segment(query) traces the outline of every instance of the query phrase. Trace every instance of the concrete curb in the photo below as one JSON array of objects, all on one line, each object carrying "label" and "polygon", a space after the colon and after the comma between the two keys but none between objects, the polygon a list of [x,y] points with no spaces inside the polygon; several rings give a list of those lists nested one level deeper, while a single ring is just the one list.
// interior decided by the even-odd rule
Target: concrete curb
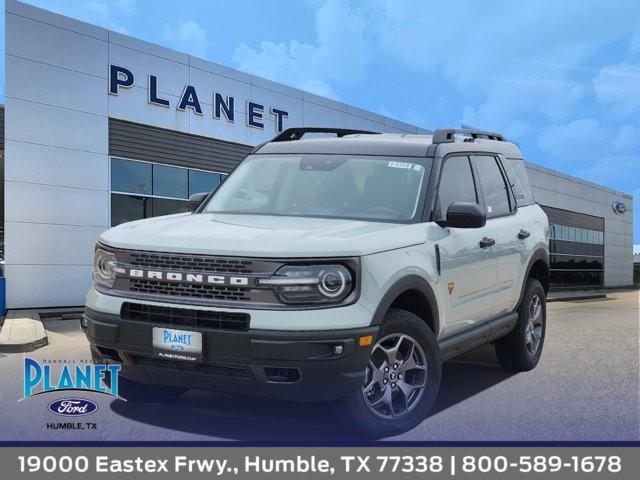
[{"label": "concrete curb", "polygon": [[599,293],[595,294],[584,294],[576,295],[556,296],[547,298],[547,303],[554,302],[560,302],[580,300],[587,300],[602,299],[607,298],[607,294],[603,293]]},{"label": "concrete curb", "polygon": [[48,337],[39,315],[37,311],[29,310],[21,311],[9,311],[4,321],[0,335],[0,352],[5,353],[19,353],[30,352],[42,347],[48,345]]}]

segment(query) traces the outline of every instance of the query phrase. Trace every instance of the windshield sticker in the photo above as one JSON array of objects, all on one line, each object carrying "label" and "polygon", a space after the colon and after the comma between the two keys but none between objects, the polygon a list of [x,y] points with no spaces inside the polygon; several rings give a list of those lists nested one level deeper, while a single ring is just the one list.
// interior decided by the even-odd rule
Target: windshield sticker
[{"label": "windshield sticker", "polygon": [[391,161],[388,163],[388,167],[406,169],[410,169],[412,168],[414,164],[402,162]]}]

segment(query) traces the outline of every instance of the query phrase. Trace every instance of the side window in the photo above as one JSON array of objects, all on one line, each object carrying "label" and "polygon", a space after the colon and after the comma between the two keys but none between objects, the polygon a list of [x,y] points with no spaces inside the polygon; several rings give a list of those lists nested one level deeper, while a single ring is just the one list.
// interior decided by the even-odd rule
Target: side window
[{"label": "side window", "polygon": [[455,202],[477,202],[477,198],[472,171],[469,160],[467,156],[453,156],[445,159],[442,171],[438,193],[436,219],[444,219],[450,205]]},{"label": "side window", "polygon": [[535,204],[525,164],[522,159],[508,158],[503,160],[503,165],[506,171],[508,180],[510,180],[512,185],[513,193],[515,196],[515,204],[519,206],[525,206]]},{"label": "side window", "polygon": [[501,171],[495,158],[491,156],[471,156],[476,166],[481,187],[484,194],[487,213],[487,218],[496,217],[510,213],[510,206],[507,186]]}]

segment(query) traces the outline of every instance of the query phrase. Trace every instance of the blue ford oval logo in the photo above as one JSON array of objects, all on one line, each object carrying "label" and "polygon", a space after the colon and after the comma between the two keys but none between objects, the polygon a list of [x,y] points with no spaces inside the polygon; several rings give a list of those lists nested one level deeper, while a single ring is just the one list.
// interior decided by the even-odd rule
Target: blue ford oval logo
[{"label": "blue ford oval logo", "polygon": [[185,349],[184,348],[182,345],[176,344],[171,344],[170,348],[173,350],[181,351]]},{"label": "blue ford oval logo", "polygon": [[622,215],[626,212],[626,206],[623,202],[617,202],[619,201],[613,202],[612,207],[612,208],[615,214]]},{"label": "blue ford oval logo", "polygon": [[49,411],[55,414],[65,416],[82,416],[89,415],[95,412],[98,408],[97,404],[89,400],[78,398],[65,398],[67,399],[62,399],[51,402],[48,406]]}]

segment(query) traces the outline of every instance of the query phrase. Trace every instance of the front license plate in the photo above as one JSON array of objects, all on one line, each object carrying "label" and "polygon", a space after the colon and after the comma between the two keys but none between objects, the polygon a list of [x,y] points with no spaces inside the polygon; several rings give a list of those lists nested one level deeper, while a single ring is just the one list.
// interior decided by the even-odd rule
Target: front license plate
[{"label": "front license plate", "polygon": [[202,333],[198,332],[172,329],[157,327],[153,327],[153,349],[155,357],[170,360],[198,361],[202,361]]}]

